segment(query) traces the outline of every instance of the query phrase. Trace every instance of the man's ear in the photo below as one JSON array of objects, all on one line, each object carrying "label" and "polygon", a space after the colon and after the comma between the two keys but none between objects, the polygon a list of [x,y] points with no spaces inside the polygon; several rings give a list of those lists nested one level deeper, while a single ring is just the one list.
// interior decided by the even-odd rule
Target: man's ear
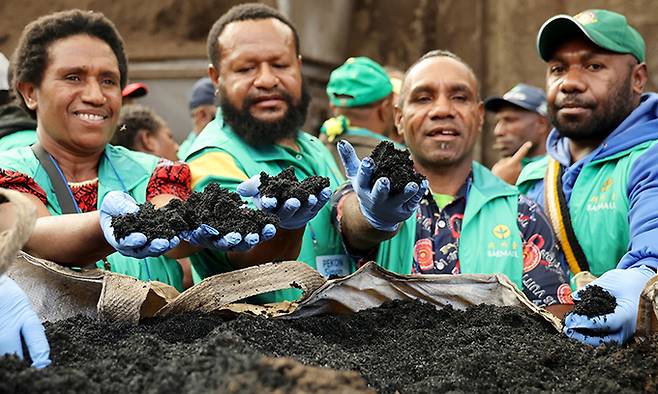
[{"label": "man's ear", "polygon": [[220,76],[219,74],[219,70],[215,68],[213,64],[209,64],[208,67],[208,75],[215,88],[217,89],[219,85],[219,80]]},{"label": "man's ear", "polygon": [[22,97],[27,107],[32,111],[36,111],[38,104],[37,88],[31,83],[27,82],[19,82],[17,85],[17,89]]},{"label": "man's ear", "polygon": [[632,76],[633,76],[632,82],[633,92],[639,95],[641,95],[644,91],[648,78],[647,68],[646,63],[641,63],[633,66],[633,72]]},{"label": "man's ear", "polygon": [[394,114],[395,124],[397,131],[398,134],[403,136],[404,134],[404,129],[402,123],[402,111],[398,103],[394,107]]}]

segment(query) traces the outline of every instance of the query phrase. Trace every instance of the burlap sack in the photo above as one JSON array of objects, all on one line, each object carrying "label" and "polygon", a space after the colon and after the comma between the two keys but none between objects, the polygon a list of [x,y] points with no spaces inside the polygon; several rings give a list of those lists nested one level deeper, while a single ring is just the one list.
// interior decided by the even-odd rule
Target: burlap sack
[{"label": "burlap sack", "polygon": [[386,270],[371,261],[351,275],[344,278],[327,282],[297,306],[297,308],[285,318],[299,318],[322,314],[345,314],[379,306],[385,302],[395,300],[418,300],[432,304],[439,308],[450,305],[458,309],[464,309],[470,306],[484,303],[499,306],[518,306],[540,315],[553,325],[557,330],[561,330],[563,324],[555,316],[536,306],[504,275],[463,274],[457,275],[399,275]]},{"label": "burlap sack", "polygon": [[17,253],[27,241],[34,227],[36,216],[36,209],[33,203],[27,198],[18,192],[0,188],[0,275],[4,273],[13,262]]},{"label": "burlap sack", "polygon": [[658,332],[658,274],[648,281],[641,295],[638,311],[638,322],[636,332],[637,335],[648,336]]}]

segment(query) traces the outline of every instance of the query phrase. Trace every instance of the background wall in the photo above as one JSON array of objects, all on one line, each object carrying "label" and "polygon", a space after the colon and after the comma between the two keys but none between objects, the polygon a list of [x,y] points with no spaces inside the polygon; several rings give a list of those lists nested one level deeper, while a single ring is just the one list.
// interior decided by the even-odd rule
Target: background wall
[{"label": "background wall", "polygon": [[[658,45],[653,38],[658,36],[658,2],[650,0],[406,0],[272,0],[261,2],[277,7],[294,21],[300,31],[305,74],[314,98],[306,128],[315,131],[326,115],[325,84],[331,69],[350,56],[366,55],[384,64],[405,68],[429,49],[443,48],[455,52],[471,65],[479,78],[483,97],[503,93],[521,80],[542,87],[545,69],[535,50],[536,33],[545,20],[558,13],[575,14],[587,8],[607,8],[624,14],[646,39],[651,91],[658,85]],[[10,55],[25,24],[42,14],[75,7],[101,11],[114,21],[124,38],[131,63],[130,79],[148,82],[152,93],[141,101],[154,107],[168,120],[179,139],[185,138],[190,126],[187,116],[187,94],[195,79],[206,74],[206,35],[214,21],[239,0],[143,0],[139,2],[124,0],[51,0],[47,2],[32,0],[3,0],[0,4],[0,15],[4,16],[0,29],[0,52]],[[491,123],[490,118],[483,131],[476,156],[488,165],[498,159],[492,149]]]}]

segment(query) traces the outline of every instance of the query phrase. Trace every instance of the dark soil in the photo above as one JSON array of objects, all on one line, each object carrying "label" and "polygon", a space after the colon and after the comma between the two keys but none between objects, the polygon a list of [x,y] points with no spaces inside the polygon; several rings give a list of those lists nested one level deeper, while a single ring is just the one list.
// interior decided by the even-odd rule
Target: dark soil
[{"label": "dark soil", "polygon": [[[78,317],[45,326],[51,343],[53,365],[45,370],[34,370],[10,357],[0,358],[0,393],[29,392],[185,392],[231,392],[230,387],[239,387],[241,392],[266,392],[275,388],[283,392],[328,392],[323,389],[304,387],[298,373],[280,373],[305,368],[288,359],[294,359],[306,365],[358,371],[373,388],[382,393],[449,392],[588,392],[607,393],[630,392],[656,392],[658,380],[658,337],[632,340],[628,345],[593,348],[568,339],[557,332],[541,318],[518,308],[480,305],[461,312],[448,307],[441,310],[416,302],[395,302],[352,315],[314,317],[297,320],[267,319],[244,315],[228,322],[218,316],[185,315],[163,320],[153,320],[132,328],[108,326],[88,318]],[[349,392],[357,392],[358,380],[342,373],[334,381]],[[287,358],[278,361],[263,356]],[[305,375],[316,383],[315,375]]]},{"label": "dark soil", "polygon": [[274,177],[264,172],[260,172],[260,182],[261,180],[260,192],[262,196],[275,197],[280,205],[286,200],[290,198],[296,198],[302,203],[307,202],[310,193],[318,196],[320,192],[330,184],[329,177],[313,176],[307,178],[300,182],[295,175],[293,167],[288,167]]},{"label": "dark soil", "polygon": [[602,316],[614,312],[617,305],[616,298],[607,291],[599,286],[593,285],[588,287],[580,293],[580,301],[574,301],[575,305],[572,311],[572,313],[585,316],[589,318],[597,316]]},{"label": "dark soil", "polygon": [[260,233],[264,225],[270,223],[277,226],[279,221],[277,216],[258,210],[249,209],[243,202],[238,194],[221,187],[215,183],[211,183],[201,192],[193,192],[186,201],[174,200],[156,210],[150,202],[140,204],[140,210],[136,213],[113,217],[112,222],[116,238],[120,239],[134,232],[143,232],[149,240],[160,238],[169,239],[183,231],[196,229],[200,224],[206,224],[215,228],[219,232],[217,239],[233,231],[246,235],[250,233]]},{"label": "dark soil", "polygon": [[410,182],[415,182],[419,184],[426,178],[415,170],[408,151],[397,149],[392,142],[386,141],[381,141],[370,154],[375,164],[375,169],[371,181],[371,187],[375,185],[376,180],[382,177],[387,177],[390,181],[390,195],[397,194],[403,191],[406,185]]}]

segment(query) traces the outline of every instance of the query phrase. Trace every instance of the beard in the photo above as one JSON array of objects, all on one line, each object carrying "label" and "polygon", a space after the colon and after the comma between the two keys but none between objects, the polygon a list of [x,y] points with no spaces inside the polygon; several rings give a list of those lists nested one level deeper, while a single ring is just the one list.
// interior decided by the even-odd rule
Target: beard
[{"label": "beard", "polygon": [[[630,73],[626,79],[619,84],[610,93],[606,101],[597,103],[582,98],[577,94],[566,94],[560,101],[549,105],[549,119],[561,135],[575,141],[581,141],[597,139],[603,140],[617,128],[621,123],[635,108],[633,96],[631,89],[632,76]],[[570,119],[558,116],[558,111],[565,102],[591,109],[591,116],[585,119]]]},{"label": "beard", "polygon": [[270,122],[258,120],[250,112],[250,107],[258,102],[254,96],[247,96],[244,101],[242,109],[235,107],[228,98],[224,86],[219,86],[219,102],[224,120],[238,136],[251,146],[255,147],[275,144],[283,139],[295,137],[299,129],[305,122],[310,102],[310,95],[304,83],[302,83],[300,100],[296,104],[288,93],[275,88],[270,92],[281,96],[287,105],[287,111],[280,120]]}]

